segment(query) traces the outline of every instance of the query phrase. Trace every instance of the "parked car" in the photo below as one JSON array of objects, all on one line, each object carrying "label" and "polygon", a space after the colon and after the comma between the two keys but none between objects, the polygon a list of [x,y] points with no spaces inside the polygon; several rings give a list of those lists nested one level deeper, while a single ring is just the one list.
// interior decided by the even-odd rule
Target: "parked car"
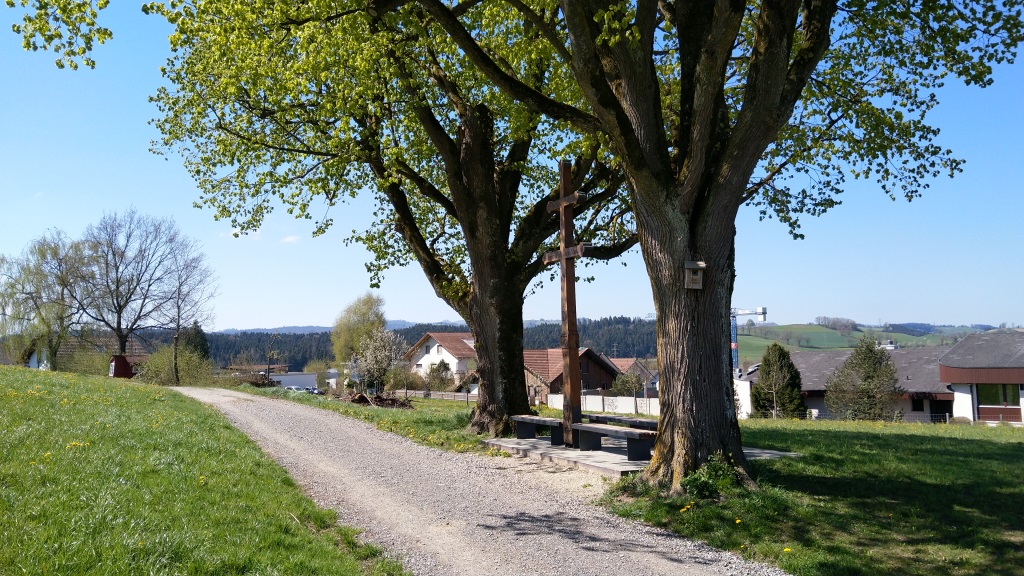
[{"label": "parked car", "polygon": [[305,391],[304,389],[298,386],[286,386],[283,388],[287,391],[294,392],[301,392]]},{"label": "parked car", "polygon": [[324,393],[323,391],[316,387],[308,387],[304,389],[307,393],[308,393],[316,395],[323,395]]}]

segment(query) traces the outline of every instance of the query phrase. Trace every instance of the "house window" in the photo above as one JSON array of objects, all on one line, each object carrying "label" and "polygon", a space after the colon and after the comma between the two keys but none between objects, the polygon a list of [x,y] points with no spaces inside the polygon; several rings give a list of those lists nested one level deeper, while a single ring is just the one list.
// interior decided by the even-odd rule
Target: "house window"
[{"label": "house window", "polygon": [[1019,385],[994,384],[977,384],[977,396],[979,406],[1020,406],[1020,389]]},{"label": "house window", "polygon": [[415,366],[417,370],[423,369],[422,368],[422,363],[417,363]]},{"label": "house window", "polygon": [[439,345],[438,345],[436,349],[436,354],[440,355],[444,351],[443,346]]},{"label": "house window", "polygon": [[424,355],[428,355],[430,352],[430,347],[429,345],[425,345],[424,348]]},{"label": "house window", "polygon": [[581,374],[589,374],[589,363],[581,360],[580,363],[580,368]]},{"label": "house window", "polygon": [[924,412],[924,400],[917,398],[911,400],[911,410],[914,412]]}]

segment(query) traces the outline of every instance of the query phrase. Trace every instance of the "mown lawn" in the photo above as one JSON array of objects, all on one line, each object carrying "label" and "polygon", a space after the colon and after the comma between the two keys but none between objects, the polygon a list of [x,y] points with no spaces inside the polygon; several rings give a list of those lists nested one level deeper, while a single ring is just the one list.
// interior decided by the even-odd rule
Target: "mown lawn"
[{"label": "mown lawn", "polygon": [[355,530],[337,526],[334,512],[320,509],[300,492],[287,473],[213,410],[166,389],[121,380],[36,371],[0,366],[0,487],[0,574],[125,574],[284,574],[402,574],[401,566],[383,557],[379,549],[358,544]]},{"label": "mown lawn", "polygon": [[762,488],[758,491],[725,490],[720,498],[663,498],[635,482],[623,482],[605,498],[611,509],[742,554],[749,558],[770,562],[798,575],[933,575],[937,574],[1024,575],[1024,429],[1003,427],[752,420],[743,424],[744,445],[798,452],[800,457],[752,462],[753,473]]}]

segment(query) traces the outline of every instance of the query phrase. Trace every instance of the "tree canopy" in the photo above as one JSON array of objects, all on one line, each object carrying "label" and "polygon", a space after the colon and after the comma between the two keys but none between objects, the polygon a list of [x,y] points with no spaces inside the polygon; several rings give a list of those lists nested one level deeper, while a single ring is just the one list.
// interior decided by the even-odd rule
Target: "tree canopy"
[{"label": "tree canopy", "polygon": [[801,395],[801,375],[792,360],[788,351],[781,345],[773,342],[767,348],[762,358],[758,371],[759,375],[758,380],[752,391],[753,410],[760,415],[769,415],[773,418],[795,417],[802,414],[804,407]]},{"label": "tree canopy", "polygon": [[851,355],[827,380],[825,386],[826,392],[825,401],[829,414],[834,417],[858,420],[890,420],[894,418],[897,401],[905,391],[899,384],[898,374],[894,364],[887,351],[878,347],[873,339],[866,337],[861,339]]},{"label": "tree canopy", "polygon": [[384,330],[386,321],[383,309],[384,303],[383,299],[371,293],[367,293],[348,305],[338,317],[331,333],[332,346],[336,362],[342,363],[350,361],[368,339],[378,330]]}]

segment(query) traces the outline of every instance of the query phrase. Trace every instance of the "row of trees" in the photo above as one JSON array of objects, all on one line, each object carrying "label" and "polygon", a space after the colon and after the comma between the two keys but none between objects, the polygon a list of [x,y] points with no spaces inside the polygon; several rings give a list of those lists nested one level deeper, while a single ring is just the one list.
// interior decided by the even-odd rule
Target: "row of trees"
[{"label": "row of trees", "polygon": [[[848,359],[833,372],[826,381],[825,405],[829,414],[845,419],[864,420],[884,420],[893,418],[896,403],[905,390],[900,387],[896,368],[887,351],[877,347],[872,338],[862,338]],[[755,414],[764,414],[774,418],[801,417],[806,411],[801,395],[801,377],[787,350],[777,343],[773,343],[766,350],[759,368],[759,378],[752,390],[752,407]]]},{"label": "row of trees", "polygon": [[209,320],[210,304],[216,290],[213,273],[197,243],[182,234],[172,220],[149,217],[130,210],[122,214],[107,214],[97,223],[86,228],[81,238],[73,240],[61,231],[53,230],[32,242],[20,257],[0,256],[0,330],[8,355],[23,362],[34,351],[45,357],[56,369],[61,345],[72,336],[89,330],[111,334],[116,340],[118,353],[125,354],[130,337],[143,330],[163,327],[176,335],[185,327]]},{"label": "row of trees", "polygon": [[841,335],[846,336],[857,330],[859,325],[856,321],[846,318],[836,317],[818,316],[815,320],[816,324],[839,332]]}]

